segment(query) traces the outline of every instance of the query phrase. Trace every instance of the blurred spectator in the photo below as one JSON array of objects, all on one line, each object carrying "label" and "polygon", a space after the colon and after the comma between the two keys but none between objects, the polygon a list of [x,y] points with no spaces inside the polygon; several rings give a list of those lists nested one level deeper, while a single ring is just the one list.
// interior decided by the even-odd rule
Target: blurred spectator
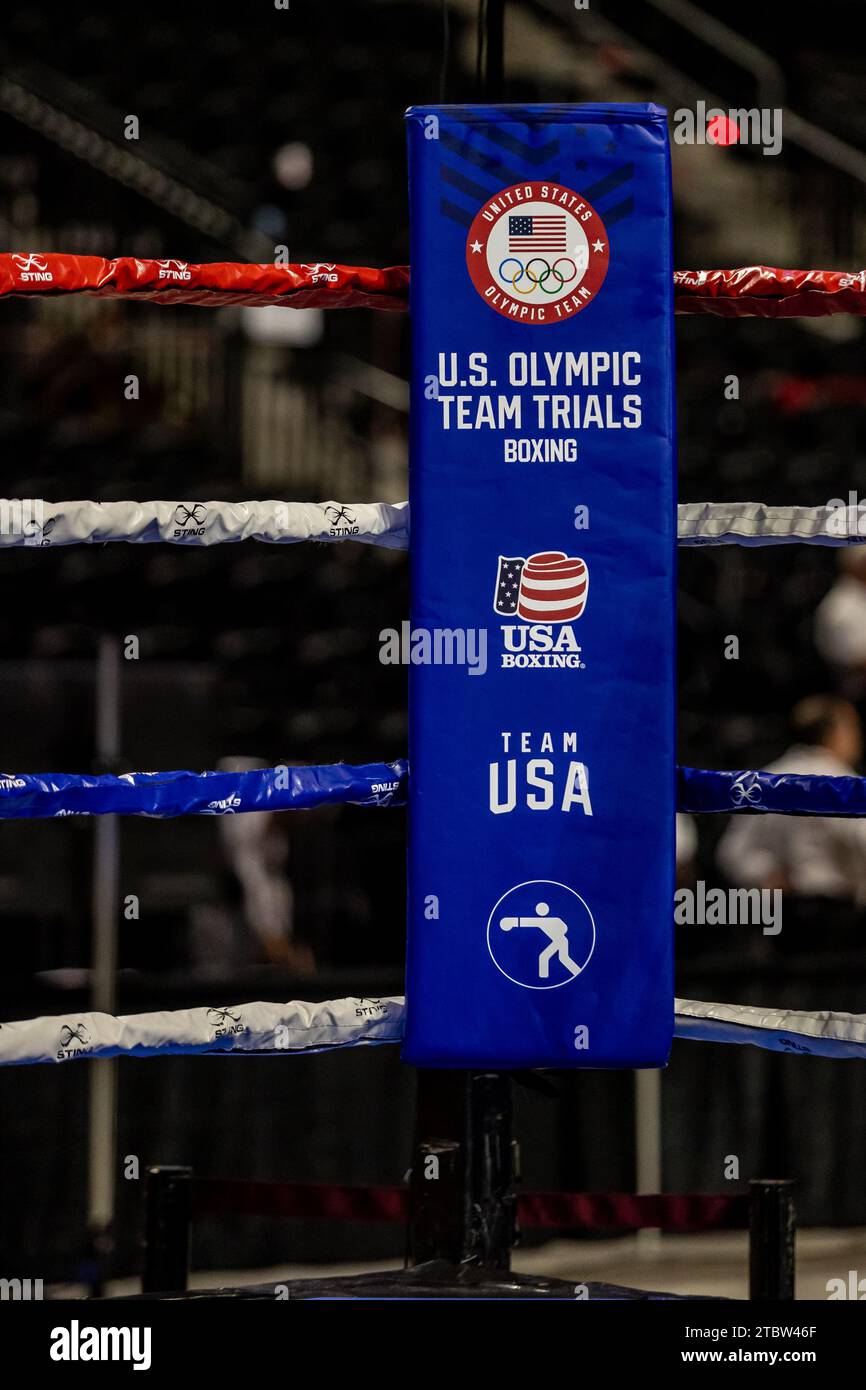
[{"label": "blurred spectator", "polygon": [[[294,893],[285,867],[288,857],[287,816],[268,812],[220,816],[218,823],[227,881],[226,902],[200,905],[193,909],[194,966],[208,973],[229,973],[240,965],[265,961],[304,973],[311,972],[314,964],[311,949],[294,941]],[[260,760],[249,758],[228,758],[220,760],[220,771],[242,772],[265,766]]]},{"label": "blurred spectator", "polygon": [[696,864],[698,845],[697,829],[693,816],[679,812],[676,816],[676,887],[689,886],[694,883],[696,876]]},{"label": "blurred spectator", "polygon": [[[739,885],[788,890],[798,896],[866,904],[866,821],[857,819],[771,815],[737,816],[724,833],[717,849],[718,863],[732,883]],[[836,696],[819,695],[806,698],[796,705],[790,719],[795,742],[780,758],[766,767],[768,772],[836,776],[853,776],[863,753],[862,725],[856,710],[848,701]]]},{"label": "blurred spectator", "polygon": [[841,687],[848,696],[857,700],[866,693],[866,546],[852,545],[841,550],[839,557],[840,576],[817,608],[815,619],[815,642],[821,654],[839,673]]}]

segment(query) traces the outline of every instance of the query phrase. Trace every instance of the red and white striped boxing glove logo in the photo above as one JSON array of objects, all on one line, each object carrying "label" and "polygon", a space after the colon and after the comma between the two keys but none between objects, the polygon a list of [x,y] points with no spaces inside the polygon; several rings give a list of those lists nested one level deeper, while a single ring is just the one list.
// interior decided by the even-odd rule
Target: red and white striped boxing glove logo
[{"label": "red and white striped boxing glove logo", "polygon": [[563,551],[536,553],[527,559],[520,576],[517,612],[520,617],[531,623],[566,623],[574,621],[582,615],[587,601],[589,578],[587,565],[582,558],[567,556]]}]

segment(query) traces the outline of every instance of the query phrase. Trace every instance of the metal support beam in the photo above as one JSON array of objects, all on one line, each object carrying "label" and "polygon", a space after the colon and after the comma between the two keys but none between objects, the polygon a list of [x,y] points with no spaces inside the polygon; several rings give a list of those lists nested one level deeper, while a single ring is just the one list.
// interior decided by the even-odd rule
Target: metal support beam
[{"label": "metal support beam", "polygon": [[492,103],[502,102],[504,89],[504,52],[505,0],[479,0],[477,47],[477,99]]},{"label": "metal support beam", "polygon": [[[89,1070],[88,1153],[88,1224],[94,1293],[100,1292],[112,1248],[116,1175],[117,1063],[113,1059],[92,1061]],[[94,818],[93,832],[91,961],[91,1010],[116,1014],[116,979],[118,944],[119,874],[120,847],[118,817],[109,815]],[[95,748],[98,771],[115,771],[120,752],[120,658],[118,638],[104,635],[100,640],[96,678],[95,717]]]}]

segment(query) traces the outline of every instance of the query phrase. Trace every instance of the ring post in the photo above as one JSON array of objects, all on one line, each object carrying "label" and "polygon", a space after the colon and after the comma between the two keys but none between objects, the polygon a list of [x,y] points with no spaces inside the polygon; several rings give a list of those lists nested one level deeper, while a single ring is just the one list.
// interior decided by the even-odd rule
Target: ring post
[{"label": "ring post", "polygon": [[[516,1201],[513,1190],[512,1095],[510,1078],[494,1071],[475,1076],[470,1072],[418,1070],[417,1133],[410,1194],[410,1214],[407,1238],[407,1264],[411,1266],[440,1258],[456,1264],[468,1258],[501,1270],[510,1269],[510,1252],[515,1240]],[[479,12],[479,54],[484,50],[485,60],[480,97],[493,102],[501,100],[504,75],[504,0],[490,0],[485,13]]]},{"label": "ring post", "polygon": [[410,1267],[438,1259],[454,1265],[467,1262],[507,1272],[515,1239],[515,1200],[512,1135],[512,1093],[510,1077],[498,1072],[479,1073],[421,1069],[418,1074],[418,1116],[414,1159],[411,1178],[407,1262]]},{"label": "ring post", "polygon": [[147,1168],[145,1195],[145,1227],[142,1293],[169,1293],[182,1292],[187,1290],[191,1242],[193,1169],[185,1166],[161,1165]]},{"label": "ring post", "polygon": [[749,1297],[751,1301],[793,1301],[795,1297],[795,1251],[796,1219],[794,1197],[794,1183],[790,1180],[755,1179],[750,1181],[749,1264],[750,1280]]}]

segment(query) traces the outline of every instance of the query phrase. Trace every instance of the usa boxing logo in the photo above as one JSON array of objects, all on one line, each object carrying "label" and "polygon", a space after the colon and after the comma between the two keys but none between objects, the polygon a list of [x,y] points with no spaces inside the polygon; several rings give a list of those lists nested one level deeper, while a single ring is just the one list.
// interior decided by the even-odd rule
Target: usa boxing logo
[{"label": "usa boxing logo", "polygon": [[527,559],[500,557],[494,608],[497,613],[509,616],[515,613],[528,622],[561,623],[572,622],[582,615],[587,601],[589,582],[588,568],[584,560],[577,557],[568,557],[563,551],[536,553]]},{"label": "usa boxing logo", "polygon": [[467,268],[475,289],[496,312],[514,321],[544,326],[569,319],[591,302],[603,284],[609,264],[609,244],[605,225],[593,206],[577,192],[557,184],[530,180],[501,190],[480,209],[470,227],[466,245]]},{"label": "usa boxing logo", "polygon": [[589,584],[588,566],[582,558],[569,556],[560,551],[535,553],[527,558],[499,556],[493,609],[500,617],[518,617],[524,621],[519,625],[505,625],[502,631],[504,648],[501,658],[502,669],[546,668],[583,670],[585,666],[572,624],[583,615],[588,598]]}]

